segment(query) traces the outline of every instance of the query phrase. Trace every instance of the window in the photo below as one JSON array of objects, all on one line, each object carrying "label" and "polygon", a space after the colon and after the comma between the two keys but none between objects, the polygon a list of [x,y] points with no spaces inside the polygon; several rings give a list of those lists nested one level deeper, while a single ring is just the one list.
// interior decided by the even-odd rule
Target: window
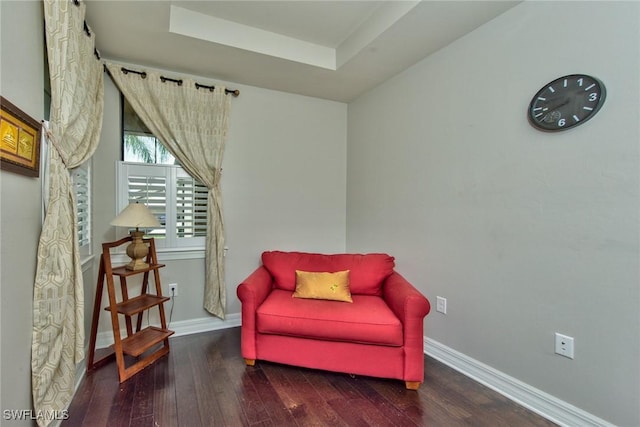
[{"label": "window", "polygon": [[123,116],[123,160],[131,162],[176,165],[176,160],[140,119],[126,99],[121,96]]},{"label": "window", "polygon": [[76,202],[77,218],[78,216],[77,235],[81,256],[86,256],[91,254],[91,184],[90,180],[91,172],[91,161],[87,161],[86,163],[72,171],[72,184]]},{"label": "window", "polygon": [[160,248],[204,248],[205,243],[207,220],[207,205],[208,189],[185,172],[181,167],[172,165],[139,164],[127,162],[118,162],[118,211],[122,210],[130,203],[140,202],[146,204],[160,222],[160,227],[146,230],[147,236],[156,238],[156,246]]},{"label": "window", "polygon": [[118,163],[118,213],[130,203],[138,202],[146,204],[162,226],[145,231],[149,237],[155,237],[157,248],[204,248],[207,229],[207,212],[208,188],[188,174],[155,136],[148,129],[133,110],[129,103],[122,96],[123,120],[123,161]]},{"label": "window", "polygon": [[132,133],[125,133],[124,138],[124,144],[123,149],[125,161],[158,164],[175,164],[176,160],[166,149],[162,144],[155,136],[151,135]]}]

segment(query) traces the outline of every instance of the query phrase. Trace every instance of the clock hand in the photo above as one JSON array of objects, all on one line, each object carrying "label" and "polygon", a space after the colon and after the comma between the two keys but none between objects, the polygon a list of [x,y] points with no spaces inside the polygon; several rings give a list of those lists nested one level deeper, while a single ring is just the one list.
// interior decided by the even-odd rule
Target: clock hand
[{"label": "clock hand", "polygon": [[566,98],[566,99],[563,103],[559,104],[547,109],[543,110],[544,115],[541,117],[541,121],[545,122],[550,123],[556,120],[560,119],[561,115],[557,109],[562,107],[570,102],[570,98]]},{"label": "clock hand", "polygon": [[563,103],[556,105],[553,107],[548,109],[549,111],[553,111],[558,109],[558,108],[562,107],[570,102],[570,98],[567,98]]}]

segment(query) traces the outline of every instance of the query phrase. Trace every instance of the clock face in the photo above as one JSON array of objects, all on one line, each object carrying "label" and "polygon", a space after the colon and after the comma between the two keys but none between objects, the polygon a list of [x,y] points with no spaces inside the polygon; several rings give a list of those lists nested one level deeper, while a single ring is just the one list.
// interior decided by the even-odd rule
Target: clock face
[{"label": "clock face", "polygon": [[541,88],[532,99],[529,106],[528,115],[530,123],[538,129],[546,131],[558,131],[571,128],[583,123],[595,115],[604,102],[606,94],[604,84],[594,77],[580,74],[574,74],[558,78]]}]

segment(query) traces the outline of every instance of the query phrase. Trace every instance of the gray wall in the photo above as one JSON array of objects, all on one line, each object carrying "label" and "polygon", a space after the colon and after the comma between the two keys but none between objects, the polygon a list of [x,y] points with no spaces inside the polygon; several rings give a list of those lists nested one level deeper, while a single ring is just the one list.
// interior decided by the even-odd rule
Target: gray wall
[{"label": "gray wall", "polygon": [[[397,257],[398,268],[431,299],[435,310],[425,320],[425,333],[430,338],[602,418],[623,426],[640,426],[639,263],[639,101],[640,4],[636,2],[525,2],[376,88],[349,105],[348,135],[347,246],[348,251],[388,251]],[[585,125],[559,133],[543,133],[531,128],[526,119],[527,104],[538,89],[555,78],[572,73],[589,73],[602,79],[609,94],[599,114]],[[554,332],[559,332],[575,337],[575,360],[554,355]],[[436,295],[448,298],[448,315],[435,312]]]},{"label": "gray wall", "polygon": [[[41,196],[40,179],[27,177],[2,170],[0,174],[1,187],[0,246],[0,376],[1,380],[0,409],[28,409],[32,408],[30,367],[31,349],[33,283],[35,277],[36,255],[41,223]],[[1,1],[0,6],[0,46],[0,94],[36,120],[42,120],[44,99],[43,84],[43,65],[42,4],[38,2]],[[11,425],[15,423],[2,419],[2,425]],[[24,421],[14,424],[27,425]]]}]

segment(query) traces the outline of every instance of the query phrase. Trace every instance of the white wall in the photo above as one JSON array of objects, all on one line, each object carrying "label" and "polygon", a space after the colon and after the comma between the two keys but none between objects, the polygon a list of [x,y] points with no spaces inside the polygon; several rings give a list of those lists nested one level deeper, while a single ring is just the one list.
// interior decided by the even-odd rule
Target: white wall
[{"label": "white wall", "polygon": [[[261,253],[266,250],[299,250],[341,252],[345,250],[346,226],[346,104],[224,82],[229,88],[240,89],[241,96],[232,100],[229,134],[223,164],[222,193],[228,251],[226,259],[227,315],[239,315],[240,305],[235,293],[236,286],[259,265]],[[109,223],[116,215],[115,164],[121,154],[120,107],[119,93],[110,79],[105,78],[105,108],[102,138],[94,159],[94,214],[96,254],[100,244],[120,237]],[[176,322],[212,318],[203,308],[204,259],[166,261],[167,267],[162,270],[162,284],[179,283],[179,295],[176,299],[172,320]],[[100,331],[108,331],[110,327],[108,316],[102,314]],[[190,76],[203,84],[219,84],[220,82]]]},{"label": "white wall", "polygon": [[[30,370],[33,286],[35,275],[37,247],[41,224],[40,179],[27,177],[2,170],[0,174],[1,187],[0,248],[0,347],[0,365],[1,390],[0,409],[31,410],[31,374]],[[0,1],[0,46],[0,94],[36,120],[42,120],[44,108],[43,67],[42,3],[36,2]],[[15,422],[2,419],[2,425],[28,425],[28,422]]]},{"label": "white wall", "polygon": [[[426,318],[425,333],[430,338],[606,420],[624,426],[640,425],[638,406],[640,400],[639,249],[639,103],[640,4],[636,2],[525,2],[419,63],[348,105],[348,131],[347,250],[352,251],[387,251],[397,257],[398,268],[435,303],[436,295],[448,298],[448,315],[433,312]],[[593,74],[606,84],[608,96],[600,113],[585,125],[559,133],[543,133],[531,128],[526,119],[527,104],[538,89],[555,78],[572,73]],[[575,361],[554,355],[554,335],[556,331],[575,337]]]}]

